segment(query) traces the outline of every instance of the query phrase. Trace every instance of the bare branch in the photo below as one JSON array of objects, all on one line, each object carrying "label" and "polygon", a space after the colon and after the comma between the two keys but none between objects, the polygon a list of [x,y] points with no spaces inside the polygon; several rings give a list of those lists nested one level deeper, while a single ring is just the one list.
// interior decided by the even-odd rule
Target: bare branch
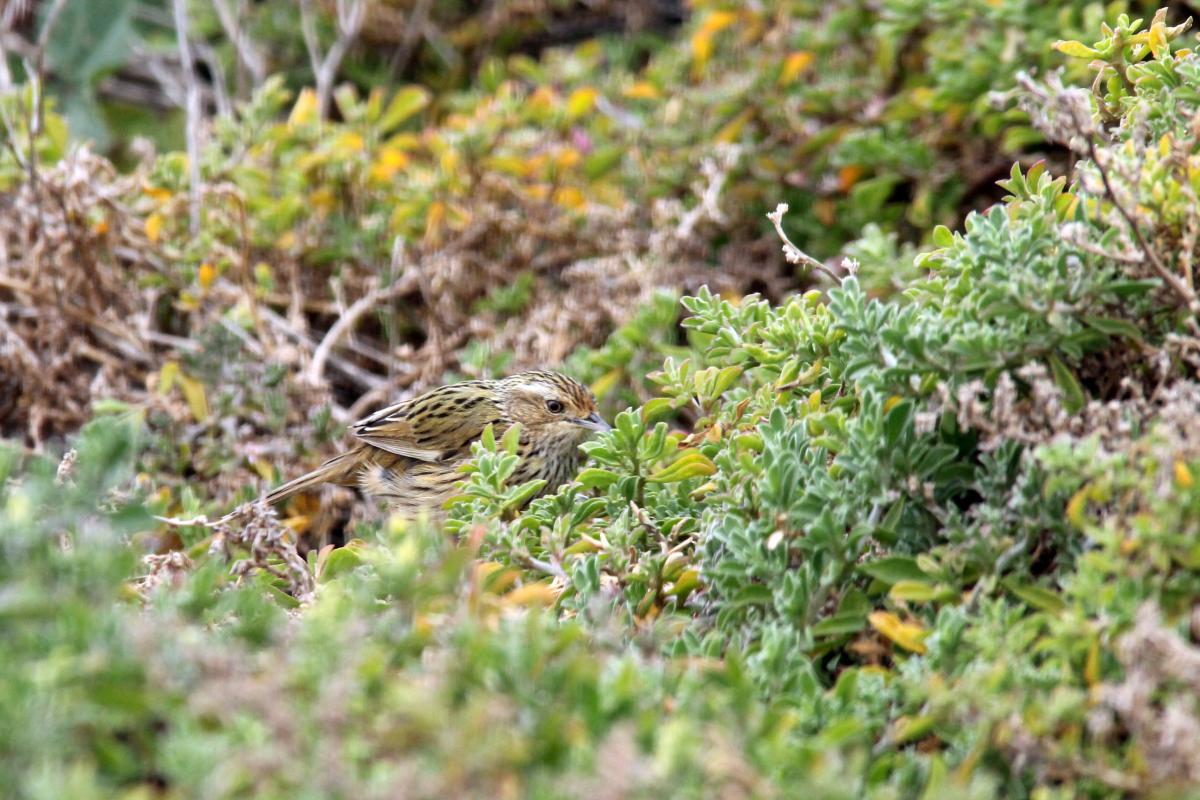
[{"label": "bare branch", "polygon": [[248,70],[256,87],[262,84],[267,76],[266,60],[255,42],[251,40],[245,28],[241,23],[241,13],[235,14],[230,8],[226,0],[212,0],[219,20],[229,39],[233,42],[240,66]]},{"label": "bare branch", "polygon": [[779,236],[783,242],[783,252],[787,261],[793,264],[802,264],[811,270],[824,274],[836,282],[840,282],[840,278],[824,264],[801,250],[793,243],[782,228],[782,219],[788,210],[788,205],[784,203],[779,203],[774,212],[770,212],[766,215],[773,224]]},{"label": "bare branch", "polygon": [[1114,206],[1125,220],[1132,235],[1154,271],[1179,297],[1194,317],[1188,322],[1194,333],[1200,333],[1194,315],[1200,312],[1200,306],[1193,288],[1185,283],[1180,276],[1171,271],[1163,262],[1157,253],[1144,238],[1135,219],[1120,201],[1110,180],[1106,167],[1100,159],[1094,138],[1088,136],[1087,143],[1089,155],[1100,176],[1106,191]]},{"label": "bare branch", "polygon": [[189,36],[189,27],[186,0],[173,0],[174,19],[179,50],[186,83],[186,138],[189,172],[189,218],[191,235],[198,235],[200,228],[200,143],[202,119],[202,109],[199,82],[195,70],[194,58]]},{"label": "bare branch", "polygon": [[365,0],[337,0],[337,40],[322,57],[317,32],[312,0],[299,0],[301,15],[301,28],[313,71],[318,104],[318,118],[326,119],[334,85],[342,60],[361,31],[366,14]]},{"label": "bare branch", "polygon": [[318,385],[321,381],[324,370],[332,349],[343,336],[350,331],[362,316],[382,303],[409,292],[413,289],[412,281],[400,280],[388,287],[375,287],[352,304],[330,328],[314,352],[312,360],[305,374],[305,380],[314,385]]}]

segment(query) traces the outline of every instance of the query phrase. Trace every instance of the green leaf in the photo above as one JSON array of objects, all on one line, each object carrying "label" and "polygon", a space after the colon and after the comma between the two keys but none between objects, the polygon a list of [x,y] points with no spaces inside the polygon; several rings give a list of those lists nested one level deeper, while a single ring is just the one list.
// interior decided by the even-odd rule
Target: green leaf
[{"label": "green leaf", "polygon": [[620,163],[624,157],[625,149],[618,146],[608,146],[610,147],[599,148],[583,160],[583,173],[589,181],[593,181],[608,173]]},{"label": "green leaf", "polygon": [[516,455],[520,439],[520,431],[521,427],[519,423],[513,423],[505,433],[500,444],[503,451],[511,455]]},{"label": "green leaf", "polygon": [[606,488],[614,484],[620,479],[619,475],[608,470],[597,468],[588,468],[579,473],[577,480],[583,487],[588,489],[595,488]]},{"label": "green leaf", "polygon": [[1059,40],[1053,45],[1054,49],[1067,55],[1072,57],[1093,59],[1101,56],[1100,52],[1080,42],[1071,40]]},{"label": "green leaf", "polygon": [[698,450],[687,450],[671,464],[649,476],[648,480],[652,482],[663,483],[677,482],[691,478],[711,475],[716,472],[716,466],[710,459]]},{"label": "green leaf", "polygon": [[1076,413],[1082,409],[1086,403],[1086,397],[1083,389],[1073,371],[1056,355],[1050,354],[1048,358],[1053,374],[1056,383],[1063,392],[1064,408],[1071,413]]},{"label": "green leaf", "polygon": [[898,445],[904,432],[908,429],[915,408],[911,401],[905,400],[895,405],[887,414],[883,423],[885,442],[888,449],[893,449]]},{"label": "green leaf", "polygon": [[320,577],[321,583],[325,582],[350,571],[362,563],[362,557],[358,548],[345,546],[336,548],[330,552],[324,562]]},{"label": "green leaf", "polygon": [[1091,327],[1103,333],[1114,336],[1122,336],[1140,342],[1142,338],[1141,332],[1135,325],[1126,320],[1111,318],[1091,316],[1083,316],[1084,322]]},{"label": "green leaf", "polygon": [[540,493],[546,486],[548,481],[544,479],[538,479],[527,482],[513,491],[506,500],[503,506],[504,509],[519,508],[523,507],[527,502]]},{"label": "green leaf", "polygon": [[1065,609],[1067,603],[1058,593],[1035,584],[1019,582],[1013,579],[1006,579],[1000,582],[1005,588],[1024,602],[1034,608],[1056,614]]},{"label": "green leaf", "polygon": [[810,629],[812,634],[817,637],[828,637],[850,635],[860,631],[867,625],[867,613],[863,612],[851,611],[853,612],[839,612],[814,624]]},{"label": "green leaf", "polygon": [[902,580],[895,583],[889,592],[889,597],[894,600],[901,600],[918,603],[935,602],[943,602],[954,599],[958,594],[949,587],[942,584],[931,584],[925,581],[911,580]]},{"label": "green leaf", "polygon": [[660,397],[651,399],[644,404],[641,409],[641,416],[644,424],[648,424],[655,421],[669,413],[673,410],[673,401],[669,398]]},{"label": "green leaf", "polygon": [[384,113],[379,125],[380,131],[385,134],[390,132],[427,106],[430,101],[430,95],[428,91],[418,86],[407,86],[397,91]]},{"label": "green leaf", "polygon": [[866,563],[858,565],[857,570],[890,586],[905,580],[916,581],[924,580],[928,577],[919,568],[913,558],[902,556],[890,556]]}]

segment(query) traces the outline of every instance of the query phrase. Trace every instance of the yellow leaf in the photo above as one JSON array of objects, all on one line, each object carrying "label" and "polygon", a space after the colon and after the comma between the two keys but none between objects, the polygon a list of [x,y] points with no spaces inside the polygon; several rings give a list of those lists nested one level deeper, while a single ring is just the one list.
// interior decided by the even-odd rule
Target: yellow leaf
[{"label": "yellow leaf", "polygon": [[259,458],[254,461],[252,465],[258,475],[265,481],[272,481],[274,478],[274,468],[272,464],[264,458]]},{"label": "yellow leaf", "polygon": [[336,201],[333,191],[328,187],[320,187],[309,195],[308,199],[310,207],[321,212],[327,213],[334,208]]},{"label": "yellow leaf", "polygon": [[808,51],[798,51],[792,53],[786,58],[778,81],[779,85],[784,86],[794,82],[815,60],[815,55]]},{"label": "yellow leaf", "polygon": [[424,237],[427,242],[435,245],[440,242],[442,229],[445,220],[446,212],[446,207],[444,203],[440,201],[435,201],[429,205],[426,218],[426,227]]},{"label": "yellow leaf", "polygon": [[290,113],[287,124],[292,127],[300,125],[305,125],[315,121],[318,106],[316,92],[311,88],[305,88],[300,93]]},{"label": "yellow leaf", "polygon": [[495,171],[518,177],[526,177],[532,170],[529,160],[516,157],[499,155],[487,158],[484,163],[489,171]]},{"label": "yellow leaf", "polygon": [[566,105],[566,115],[568,119],[574,120],[588,113],[594,108],[598,93],[596,89],[591,87],[583,87],[574,91],[570,96]]},{"label": "yellow leaf", "polygon": [[627,98],[645,100],[653,100],[658,99],[662,96],[658,89],[651,83],[647,81],[640,81],[623,90],[622,94]]},{"label": "yellow leaf", "polygon": [[421,146],[421,139],[413,133],[399,133],[386,140],[383,144],[384,147],[403,151],[409,151]]},{"label": "yellow leaf", "polygon": [[683,481],[691,478],[712,475],[717,471],[716,465],[706,456],[697,450],[688,450],[668,466],[650,475],[647,480],[658,483],[669,483]]},{"label": "yellow leaf", "polygon": [[690,42],[693,58],[693,75],[699,77],[712,55],[712,34],[702,28],[693,35]]},{"label": "yellow leaf", "polygon": [[818,388],[812,392],[808,399],[808,406],[810,411],[817,411],[820,407],[822,397],[821,392]]},{"label": "yellow leaf", "polygon": [[336,153],[344,156],[363,151],[365,145],[365,141],[361,134],[353,131],[348,131],[339,135],[333,142],[331,146],[332,150]]},{"label": "yellow leaf", "polygon": [[390,181],[402,170],[408,165],[409,161],[408,155],[395,147],[385,146],[380,150],[377,158],[370,168],[370,178],[379,183],[385,183]]},{"label": "yellow leaf", "polygon": [[558,205],[569,210],[582,210],[586,205],[586,201],[581,191],[574,187],[562,187],[555,192],[554,198],[554,202]]},{"label": "yellow leaf", "polygon": [[1099,640],[1094,638],[1090,645],[1085,664],[1084,671],[1084,677],[1088,686],[1094,686],[1100,682],[1100,655]]},{"label": "yellow leaf", "polygon": [[893,395],[888,397],[884,404],[883,409],[884,413],[888,412],[897,405],[902,402],[903,398],[898,395]]},{"label": "yellow leaf", "polygon": [[738,16],[736,12],[726,11],[714,11],[705,18],[700,28],[711,33],[716,33],[731,25],[737,20]]},{"label": "yellow leaf", "polygon": [[1177,459],[1174,463],[1174,476],[1176,484],[1181,488],[1185,489],[1189,488],[1193,485],[1194,481],[1191,471],[1185,462],[1181,459]]},{"label": "yellow leaf", "polygon": [[546,86],[540,86],[529,98],[528,105],[535,110],[547,110],[554,107],[558,101],[558,96],[553,90]]},{"label": "yellow leaf", "polygon": [[719,130],[714,137],[717,142],[724,143],[732,143],[737,140],[745,126],[754,115],[753,109],[747,107]]},{"label": "yellow leaf", "polygon": [[310,515],[294,515],[281,520],[281,524],[291,530],[294,535],[298,537],[304,534],[310,526]]},{"label": "yellow leaf", "polygon": [[196,422],[203,422],[209,418],[209,410],[204,385],[199,381],[180,372],[178,382]]},{"label": "yellow leaf", "polygon": [[180,373],[179,363],[173,361],[167,361],[160,369],[158,379],[158,389],[159,393],[164,395],[170,392],[174,384]]},{"label": "yellow leaf", "polygon": [[157,243],[160,238],[164,221],[162,216],[156,213],[147,217],[144,223],[144,231],[148,239],[153,243]]},{"label": "yellow leaf", "polygon": [[620,381],[623,375],[623,370],[619,367],[610,370],[598,378],[590,387],[592,393],[597,399],[601,399],[607,395]]},{"label": "yellow leaf", "polygon": [[581,162],[582,156],[579,151],[571,147],[566,147],[559,151],[554,158],[556,168],[561,171],[568,170]]},{"label": "yellow leaf", "polygon": [[552,605],[558,600],[558,592],[548,584],[544,583],[525,584],[513,590],[504,596],[505,603],[510,605],[523,606],[529,606],[533,605],[548,606]]},{"label": "yellow leaf", "polygon": [[927,651],[923,640],[928,637],[929,631],[918,624],[904,622],[893,613],[881,611],[870,613],[868,619],[872,627],[889,640],[909,651],[923,655]]},{"label": "yellow leaf", "polygon": [[1156,21],[1151,27],[1149,32],[1148,42],[1152,55],[1157,59],[1169,53],[1168,43],[1166,37],[1165,26],[1161,21]]},{"label": "yellow leaf", "polygon": [[847,165],[838,170],[838,187],[843,192],[848,192],[864,173],[863,167],[856,165]]},{"label": "yellow leaf", "polygon": [[172,193],[167,189],[153,186],[149,184],[143,184],[142,189],[144,194],[161,203],[171,199]]},{"label": "yellow leaf", "polygon": [[211,263],[205,262],[200,265],[198,273],[198,280],[202,289],[207,290],[210,288],[216,277],[216,270]]},{"label": "yellow leaf", "polygon": [[1085,516],[1088,489],[1085,487],[1077,491],[1069,500],[1066,507],[1066,516],[1069,522],[1077,528],[1083,529],[1086,521]]}]

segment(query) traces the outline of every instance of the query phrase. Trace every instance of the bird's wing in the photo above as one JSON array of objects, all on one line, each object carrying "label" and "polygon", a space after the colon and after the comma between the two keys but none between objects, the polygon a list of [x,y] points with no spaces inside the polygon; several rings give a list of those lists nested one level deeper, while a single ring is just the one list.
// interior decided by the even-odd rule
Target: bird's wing
[{"label": "bird's wing", "polygon": [[440,387],[424,394],[382,409],[352,425],[351,432],[362,441],[391,453],[424,461],[439,461],[461,450],[480,435],[489,422],[501,429],[503,421],[499,405],[491,385],[477,380]]}]

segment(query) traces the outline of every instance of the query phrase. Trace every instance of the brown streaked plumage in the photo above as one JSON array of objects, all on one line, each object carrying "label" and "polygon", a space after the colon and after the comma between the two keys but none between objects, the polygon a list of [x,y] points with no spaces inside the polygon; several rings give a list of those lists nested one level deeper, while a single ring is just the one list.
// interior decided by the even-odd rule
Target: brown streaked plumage
[{"label": "brown streaked plumage", "polygon": [[493,381],[470,381],[443,386],[383,409],[351,425],[350,430],[357,440],[352,447],[309,473],[284,484],[268,493],[264,499],[273,505],[297,493],[324,483],[358,486],[366,493],[381,499],[401,515],[414,516],[423,511],[436,515],[463,476],[457,468],[470,457],[471,445],[490,423],[499,438],[515,422],[521,426],[518,448],[520,462],[511,479],[515,484],[536,479],[546,479],[548,492],[572,478],[582,458],[579,446],[591,432],[609,430],[608,424],[598,415],[593,395],[577,381],[555,372],[532,371]]}]

